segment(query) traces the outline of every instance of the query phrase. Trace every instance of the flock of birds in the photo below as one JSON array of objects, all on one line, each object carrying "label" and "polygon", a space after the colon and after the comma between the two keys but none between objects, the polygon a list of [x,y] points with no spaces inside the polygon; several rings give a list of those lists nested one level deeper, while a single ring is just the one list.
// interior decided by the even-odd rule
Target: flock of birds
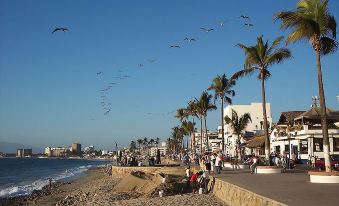
[{"label": "flock of birds", "polygon": [[[131,76],[126,74],[124,74],[122,70],[118,70],[118,72],[116,76],[114,76],[112,81],[108,83],[105,87],[99,90],[100,94],[100,104],[103,110],[103,115],[108,115],[112,110],[112,103],[108,101],[108,100],[107,96],[109,91],[114,87],[121,83],[120,81],[131,78]],[[243,26],[248,28],[253,27],[254,27],[253,23],[251,21],[251,17],[244,15],[239,16],[243,21]],[[173,110],[171,111],[166,112],[162,113],[159,113],[147,112],[146,115],[152,115],[163,116],[170,115],[176,112]],[[52,35],[58,32],[63,32],[63,33],[71,31],[66,27],[57,27],[52,31]],[[216,30],[214,28],[208,27],[202,27],[199,29],[203,32],[208,33],[213,32]],[[188,43],[190,44],[197,41],[197,39],[193,37],[186,36],[183,40]],[[181,45],[179,43],[168,46],[171,49],[180,49]],[[219,27],[223,27],[227,21],[223,20],[222,20],[217,21]],[[148,63],[151,64],[155,63],[157,60],[156,58],[152,58],[147,60]],[[140,69],[144,67],[146,65],[143,63],[138,63],[137,65]],[[96,76],[100,76],[104,74],[103,71],[98,71],[97,73],[96,71]],[[190,75],[195,76],[195,72]],[[90,120],[95,120],[95,118],[91,118]]]}]

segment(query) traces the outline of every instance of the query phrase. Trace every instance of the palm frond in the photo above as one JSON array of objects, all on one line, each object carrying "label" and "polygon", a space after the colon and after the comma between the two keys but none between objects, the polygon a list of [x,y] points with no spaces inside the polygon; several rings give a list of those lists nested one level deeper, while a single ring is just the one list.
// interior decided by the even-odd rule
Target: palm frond
[{"label": "palm frond", "polygon": [[332,53],[333,53],[337,50],[338,44],[338,42],[331,38],[327,37],[321,37],[319,41],[320,41],[320,44],[321,50],[320,50],[322,55],[326,55]]}]

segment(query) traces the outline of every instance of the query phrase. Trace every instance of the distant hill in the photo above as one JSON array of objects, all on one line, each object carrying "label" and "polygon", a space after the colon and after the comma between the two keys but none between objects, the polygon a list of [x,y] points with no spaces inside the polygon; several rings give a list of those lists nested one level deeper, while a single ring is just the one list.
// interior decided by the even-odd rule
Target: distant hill
[{"label": "distant hill", "polygon": [[7,153],[16,153],[16,150],[19,148],[27,149],[32,148],[32,150],[33,154],[40,153],[44,152],[43,151],[43,149],[41,148],[31,146],[27,145],[25,145],[18,143],[1,142],[0,143],[0,152]]}]

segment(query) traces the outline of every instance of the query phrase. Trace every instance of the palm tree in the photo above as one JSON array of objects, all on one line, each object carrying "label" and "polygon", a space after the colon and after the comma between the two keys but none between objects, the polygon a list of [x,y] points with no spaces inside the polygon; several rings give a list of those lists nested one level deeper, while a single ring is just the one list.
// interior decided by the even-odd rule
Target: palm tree
[{"label": "palm tree", "polygon": [[185,108],[180,108],[176,110],[176,114],[175,117],[181,121],[181,122],[188,117],[188,115]]},{"label": "palm tree", "polygon": [[[181,125],[182,131],[183,129],[183,134],[186,136],[191,136],[191,135],[194,131],[195,122],[194,124],[193,122],[184,120]],[[189,140],[188,139],[187,137],[187,144]]]},{"label": "palm tree", "polygon": [[296,10],[292,11],[283,11],[276,14],[275,18],[282,20],[281,29],[287,29],[289,28],[293,30],[288,36],[286,40],[286,44],[303,40],[307,40],[311,43],[316,55],[318,86],[320,101],[321,118],[323,138],[323,143],[325,164],[326,172],[331,172],[329,148],[328,125],[327,120],[326,107],[322,76],[321,59],[321,55],[326,55],[336,51],[338,44],[336,40],[336,19],[330,14],[328,6],[328,0],[302,0],[298,1]]},{"label": "palm tree", "polygon": [[[208,92],[204,91],[200,97],[200,98],[197,104],[198,106],[198,111],[201,118],[201,124],[202,122],[202,118],[204,118],[205,129],[206,141],[206,146],[207,152],[209,149],[209,145],[207,133],[207,124],[206,122],[208,110],[209,111],[217,109],[215,105],[211,103],[211,101],[213,97],[210,93],[209,95]],[[203,136],[202,131],[202,123],[201,126],[201,141]],[[202,142],[201,143],[202,145]],[[202,150],[202,147],[201,148]]]},{"label": "palm tree", "polygon": [[135,141],[131,141],[130,144],[130,151],[133,152],[135,151],[136,147],[136,142]]},{"label": "palm tree", "polygon": [[140,147],[143,142],[143,140],[139,138],[138,140],[137,138],[137,142],[139,146],[138,145],[140,151]]},{"label": "palm tree", "polygon": [[178,126],[176,126],[172,128],[172,130],[171,134],[172,138],[171,138],[173,141],[174,151],[176,152],[180,149],[182,141],[184,135],[182,129]]},{"label": "palm tree", "polygon": [[220,98],[221,108],[220,107],[221,113],[221,124],[222,130],[221,128],[222,138],[222,150],[223,152],[225,148],[224,129],[224,102],[229,103],[227,104],[232,104],[232,99],[231,99],[235,94],[234,90],[230,89],[235,85],[235,80],[233,79],[227,79],[226,75],[224,74],[221,76],[217,75],[217,77],[213,79],[213,83],[212,84],[208,89],[209,90],[213,90],[214,92],[214,98],[215,100],[219,98]]},{"label": "palm tree", "polygon": [[[192,117],[192,121],[193,125],[196,125],[195,124],[195,117],[198,117],[197,109],[196,105],[196,101],[194,100],[190,101],[189,100],[186,110],[187,115]],[[193,154],[197,153],[196,152],[195,141],[195,126],[194,126],[193,127],[193,135],[191,143],[192,146],[191,146],[193,150]]]},{"label": "palm tree", "polygon": [[233,133],[237,135],[237,144],[238,158],[241,159],[242,159],[241,145],[239,144],[241,143],[240,138],[241,135],[245,130],[247,126],[251,121],[252,123],[251,117],[249,113],[246,113],[239,118],[237,113],[236,111],[232,109],[232,115],[231,117],[225,116],[225,122],[230,125],[233,131]]},{"label": "palm tree", "polygon": [[[265,80],[271,76],[268,67],[272,65],[277,63],[281,63],[283,60],[291,58],[291,53],[289,49],[285,48],[276,48],[280,43],[283,38],[282,36],[278,37],[273,41],[271,45],[267,42],[269,41],[264,42],[262,36],[258,36],[257,39],[257,44],[253,46],[247,46],[243,44],[238,44],[236,45],[244,51],[246,56],[244,65],[244,69],[235,73],[232,77],[232,79],[237,79],[243,76],[249,75],[257,71],[259,72],[258,78],[261,82],[262,104],[264,124],[265,144],[265,156],[268,161],[270,152],[270,142],[269,138],[266,108],[265,85]],[[266,162],[269,164],[269,161]]]}]

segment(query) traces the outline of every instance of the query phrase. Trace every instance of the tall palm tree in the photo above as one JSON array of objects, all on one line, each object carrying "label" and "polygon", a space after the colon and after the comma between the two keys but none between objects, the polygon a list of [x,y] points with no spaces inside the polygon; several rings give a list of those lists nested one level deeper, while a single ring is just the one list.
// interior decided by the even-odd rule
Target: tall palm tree
[{"label": "tall palm tree", "polygon": [[209,90],[213,90],[214,92],[214,98],[215,100],[219,98],[220,98],[221,108],[220,107],[221,113],[221,124],[222,130],[221,128],[222,138],[222,151],[224,151],[225,147],[224,128],[224,102],[229,103],[227,104],[232,104],[232,99],[231,99],[235,94],[234,90],[230,89],[235,85],[235,80],[233,79],[227,79],[226,75],[224,74],[221,76],[217,75],[217,77],[213,79],[213,83],[212,84],[208,89]]},{"label": "tall palm tree", "polygon": [[181,149],[181,147],[180,149],[183,138],[183,135],[184,137],[183,130],[178,126],[176,126],[172,128],[171,134],[172,138],[171,138],[173,141],[174,151],[176,152]]},{"label": "tall palm tree", "polygon": [[[200,97],[200,98],[197,104],[198,104],[198,108],[199,114],[201,117],[201,123],[202,121],[202,117],[204,120],[205,129],[206,141],[206,146],[207,152],[209,149],[209,144],[207,132],[207,125],[206,121],[207,117],[207,113],[212,110],[216,110],[216,106],[211,102],[213,97],[210,93],[209,95],[208,92],[204,91]],[[201,141],[202,139],[203,134],[201,133]],[[201,126],[201,131],[202,133],[202,124]],[[201,143],[202,145],[202,142]]]},{"label": "tall palm tree", "polygon": [[137,138],[137,142],[139,146],[138,145],[140,151],[140,147],[143,142],[143,140],[139,138],[138,140]]},{"label": "tall palm tree", "polygon": [[200,121],[200,153],[201,155],[203,151],[202,150],[202,146],[203,142],[202,144],[203,132],[203,114],[204,116],[203,106],[202,102],[200,100],[196,99],[195,102],[195,110],[198,117]]},{"label": "tall palm tree", "polygon": [[245,113],[245,114],[239,117],[236,111],[232,109],[232,115],[231,117],[227,116],[224,117],[226,123],[230,125],[233,131],[233,133],[237,135],[237,144],[238,158],[241,159],[242,159],[241,145],[240,137],[241,135],[245,130],[247,126],[251,121],[252,123],[251,117],[249,113]]},{"label": "tall palm tree", "polygon": [[133,152],[135,151],[136,147],[136,142],[135,141],[131,141],[130,144],[130,151]]},{"label": "tall palm tree", "polygon": [[180,108],[176,110],[176,113],[175,118],[179,119],[181,122],[188,117],[188,115],[185,108]]},{"label": "tall palm tree", "polygon": [[326,55],[336,51],[338,44],[336,40],[336,19],[330,14],[328,6],[328,0],[302,0],[298,1],[296,10],[292,11],[283,11],[276,14],[275,18],[282,20],[281,28],[286,29],[290,28],[292,30],[286,40],[286,44],[303,40],[307,40],[311,43],[316,55],[317,71],[318,86],[320,101],[321,118],[323,138],[323,143],[325,164],[326,172],[331,172],[329,148],[328,125],[327,120],[326,107],[322,76],[321,59],[321,55]]},{"label": "tall palm tree", "polygon": [[[191,135],[194,131],[195,123],[192,123],[194,122],[184,120],[181,125],[182,131],[183,129],[183,134],[188,137],[191,136]],[[188,141],[189,141],[187,137],[187,144],[188,146]]]},{"label": "tall palm tree", "polygon": [[243,44],[238,44],[236,45],[244,51],[245,55],[244,69],[235,73],[232,77],[232,79],[237,79],[243,76],[249,75],[257,71],[259,73],[258,78],[261,82],[262,104],[264,124],[265,144],[265,156],[268,161],[270,152],[270,143],[268,131],[268,127],[266,107],[265,86],[265,80],[271,76],[268,67],[276,63],[280,63],[284,60],[292,57],[289,49],[285,48],[276,48],[280,43],[283,38],[282,36],[278,37],[273,41],[271,45],[267,42],[269,41],[264,42],[263,36],[257,37],[257,41],[256,45],[252,46],[247,46]]},{"label": "tall palm tree", "polygon": [[191,100],[190,102],[189,100],[186,110],[187,115],[192,117],[192,122],[194,126],[193,128],[193,132],[191,144],[193,146],[191,146],[193,154],[197,153],[196,152],[195,135],[195,117],[199,118],[198,117],[196,102],[195,100]]}]

